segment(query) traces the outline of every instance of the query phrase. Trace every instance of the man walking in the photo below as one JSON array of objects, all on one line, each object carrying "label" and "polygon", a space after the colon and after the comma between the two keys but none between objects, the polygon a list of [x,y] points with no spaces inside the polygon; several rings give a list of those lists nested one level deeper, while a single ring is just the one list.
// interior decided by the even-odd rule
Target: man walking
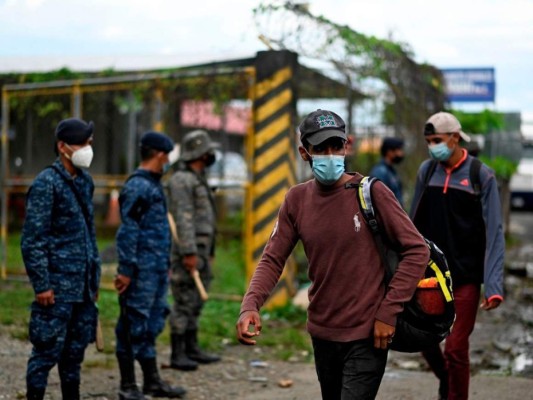
[{"label": "man walking", "polygon": [[394,137],[388,137],[383,139],[380,151],[382,157],[379,163],[372,168],[369,175],[379,179],[392,191],[399,202],[403,205],[403,200],[402,185],[397,172],[395,166],[402,162],[404,157],[404,143],[403,139]]},{"label": "man walking", "polygon": [[87,345],[95,340],[97,317],[96,303],[100,277],[100,261],[96,244],[92,198],[94,190],[92,178],[84,169],[90,166],[92,159],[93,123],[74,118],[59,121],[55,133],[55,150],[58,157],[52,165],[44,169],[34,180],[27,195],[26,214],[21,241],[21,248],[26,270],[35,293],[35,299],[31,307],[31,317],[29,325],[29,337],[33,347],[28,363],[26,378],[28,399],[39,400],[44,398],[49,372],[57,363],[61,384],[62,399],[75,400],[80,399],[80,370]]},{"label": "man walking", "polygon": [[173,308],[169,319],[171,331],[171,343],[172,349],[170,363],[171,368],[183,370],[196,370],[199,363],[205,364],[220,361],[219,356],[202,351],[198,344],[198,336],[199,320],[204,303],[194,283],[192,275],[197,270],[205,288],[209,288],[212,277],[211,267],[215,249],[216,218],[215,201],[211,188],[207,184],[205,170],[215,162],[215,149],[219,145],[212,141],[207,132],[199,129],[186,134],[182,141],[180,163],[177,171],[169,181],[169,208],[176,225],[179,243],[173,243],[171,260],[172,266],[171,287],[174,300]]},{"label": "man walking", "polygon": [[[182,387],[172,387],[160,378],[156,360],[156,338],[163,331],[166,317],[169,311],[167,301],[170,241],[170,232],[167,217],[166,201],[160,180],[169,163],[168,155],[175,145],[167,136],[157,132],[147,132],[142,136],[140,144],[141,162],[139,167],[127,180],[121,192],[119,200],[122,223],[118,230],[116,238],[119,260],[118,273],[115,279],[115,286],[120,296],[121,314],[116,327],[117,346],[116,351],[121,376],[119,400],[132,400],[145,399],[144,394],[156,397],[181,398],[186,392]],[[135,381],[134,360],[139,361],[144,375],[143,393],[139,391]]]},{"label": "man walking", "polygon": [[308,261],[308,275],[310,280],[307,328],[311,336],[314,350],[315,364],[323,400],[349,399],[374,399],[377,393],[385,370],[389,345],[394,339],[396,317],[401,312],[403,303],[411,298],[424,271],[429,255],[425,242],[390,191],[379,180],[373,187],[376,211],[384,231],[394,242],[395,248],[401,249],[400,263],[386,293],[384,282],[385,269],[371,230],[366,223],[356,197],[357,187],[364,176],[345,173],[346,135],[344,121],[332,111],[318,110],[309,114],[299,126],[301,145],[298,149],[303,160],[309,163],[315,179],[294,186],[288,192],[278,214],[278,219],[243,300],[236,328],[238,340],[245,345],[253,345],[262,328],[259,310],[274,288],[283,271],[285,262],[298,241],[302,242]]},{"label": "man walking", "polygon": [[446,256],[453,281],[456,317],[452,332],[446,339],[444,353],[438,345],[422,353],[440,382],[438,398],[453,400],[468,399],[470,370],[469,357],[469,336],[473,332],[481,291],[481,284],[484,283],[484,294],[480,307],[486,311],[498,307],[503,300],[503,267],[505,246],[502,226],[501,209],[496,179],[492,170],[470,155],[460,144],[461,140],[470,141],[456,117],[446,112],[440,112],[431,116],[425,124],[424,133],[431,159],[423,162],[419,169],[411,211],[411,217],[422,234],[436,243]]}]

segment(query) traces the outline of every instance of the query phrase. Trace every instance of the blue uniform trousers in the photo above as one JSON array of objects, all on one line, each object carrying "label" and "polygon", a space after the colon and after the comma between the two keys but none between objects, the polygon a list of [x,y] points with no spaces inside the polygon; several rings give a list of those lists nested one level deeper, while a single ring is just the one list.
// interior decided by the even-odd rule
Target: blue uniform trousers
[{"label": "blue uniform trousers", "polygon": [[163,330],[169,310],[167,299],[168,283],[168,271],[153,272],[148,270],[140,270],[137,277],[132,281],[125,295],[121,299],[121,315],[116,326],[116,333],[117,341],[116,350],[117,356],[132,356],[136,359],[156,358],[156,339]]},{"label": "blue uniform trousers", "polygon": [[80,370],[84,357],[84,353],[88,344],[95,341],[96,328],[98,311],[95,304],[90,301],[78,303],[65,303],[57,302],[53,305],[44,307],[33,301],[31,308],[31,317],[29,327],[29,337],[33,347],[31,355],[28,362],[26,379],[28,387],[43,388],[47,386],[49,371],[57,364],[60,377],[62,383],[71,383],[80,382]]}]

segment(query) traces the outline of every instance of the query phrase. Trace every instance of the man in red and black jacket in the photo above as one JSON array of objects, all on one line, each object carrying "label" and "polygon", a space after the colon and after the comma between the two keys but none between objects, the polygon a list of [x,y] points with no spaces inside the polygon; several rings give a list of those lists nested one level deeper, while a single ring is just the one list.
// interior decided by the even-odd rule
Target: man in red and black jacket
[{"label": "man in red and black jacket", "polygon": [[425,126],[424,133],[431,159],[423,162],[419,168],[411,212],[411,217],[415,225],[424,236],[436,243],[446,256],[452,276],[456,309],[456,320],[451,334],[446,340],[444,354],[438,346],[423,352],[424,356],[440,381],[439,399],[467,399],[469,384],[469,336],[473,332],[481,291],[481,284],[484,284],[484,297],[480,306],[487,311],[498,307],[503,300],[503,272],[505,245],[502,224],[500,199],[494,171],[469,154],[460,144],[460,140],[471,141],[462,130],[460,123],[451,113],[439,112],[428,119]]}]

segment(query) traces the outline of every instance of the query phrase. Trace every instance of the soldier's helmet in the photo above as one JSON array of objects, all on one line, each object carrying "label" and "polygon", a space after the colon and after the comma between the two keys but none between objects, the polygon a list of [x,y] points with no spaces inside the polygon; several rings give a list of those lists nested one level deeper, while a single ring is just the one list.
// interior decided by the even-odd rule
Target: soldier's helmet
[{"label": "soldier's helmet", "polygon": [[186,162],[195,160],[219,147],[219,143],[213,142],[207,132],[203,130],[195,130],[188,133],[183,137],[181,147],[181,154],[180,158]]}]

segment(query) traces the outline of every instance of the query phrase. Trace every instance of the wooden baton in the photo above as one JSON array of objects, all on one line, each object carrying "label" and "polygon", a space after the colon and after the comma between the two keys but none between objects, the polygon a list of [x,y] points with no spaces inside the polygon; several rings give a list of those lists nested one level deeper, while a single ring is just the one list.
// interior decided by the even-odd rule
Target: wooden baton
[{"label": "wooden baton", "polygon": [[104,344],[105,346],[104,340],[103,333],[101,325],[100,318],[97,319],[96,335],[96,339],[95,343],[97,351],[99,352],[103,352],[104,350]]},{"label": "wooden baton", "polygon": [[192,276],[197,288],[201,298],[203,301],[207,301],[209,297],[201,280],[197,269],[194,269],[191,273]]},{"label": "wooden baton", "polygon": [[[208,301],[208,295],[202,282],[198,272],[195,268],[191,273],[193,279],[200,296],[203,301]],[[169,211],[167,215],[172,237],[177,246],[179,245],[179,241],[177,233],[177,228],[174,220]]]}]

